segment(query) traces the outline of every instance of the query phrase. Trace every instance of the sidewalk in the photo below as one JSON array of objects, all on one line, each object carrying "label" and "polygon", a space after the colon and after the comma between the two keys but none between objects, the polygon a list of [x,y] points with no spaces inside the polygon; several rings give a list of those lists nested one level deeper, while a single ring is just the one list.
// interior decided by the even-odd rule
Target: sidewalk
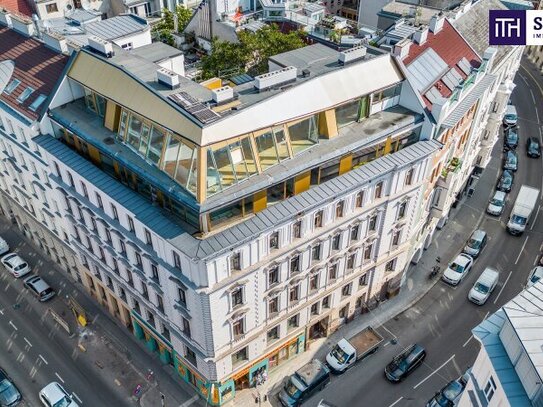
[{"label": "sidewalk", "polygon": [[[97,376],[101,376],[125,402],[126,406],[161,407],[161,395],[164,395],[164,407],[197,405],[198,398],[188,384],[178,378],[173,368],[165,365],[159,360],[158,355],[149,353],[143,344],[138,342],[127,329],[105,312],[85,291],[81,284],[65,277],[60,271],[58,265],[54,262],[32,241],[24,236],[21,231],[4,217],[0,217],[0,233],[22,256],[30,261],[34,269],[40,270],[40,274],[46,274],[49,282],[57,289],[59,296],[47,304],[69,327],[70,333],[59,327],[57,335],[61,335],[77,352],[74,356],[79,362],[91,367]],[[85,310],[89,323],[88,327],[79,327],[67,302],[66,295],[71,295]],[[43,317],[47,324],[52,326],[55,322],[49,313]],[[142,386],[137,398],[133,393],[138,385]]]},{"label": "sidewalk", "polygon": [[[268,400],[259,404],[266,407],[279,405],[275,396],[280,390],[285,379],[300,367],[314,358],[323,360],[333,345],[343,337],[349,337],[369,326],[379,327],[411,307],[417,302],[439,281],[439,276],[432,279],[428,278],[431,269],[436,263],[436,258],[440,257],[441,272],[454,256],[462,250],[470,234],[480,223],[484,215],[489,196],[493,190],[497,177],[496,159],[492,159],[488,166],[475,186],[475,192],[470,198],[464,197],[459,205],[450,211],[449,220],[445,226],[434,233],[432,244],[423,254],[417,265],[412,265],[408,268],[405,283],[396,297],[380,303],[379,307],[368,313],[357,316],[353,321],[344,325],[330,336],[311,343],[310,347],[303,353],[269,373],[268,381],[260,390],[260,394],[267,394]],[[255,398],[258,394],[256,388],[250,388],[236,393],[235,399],[227,407],[255,405]]]}]

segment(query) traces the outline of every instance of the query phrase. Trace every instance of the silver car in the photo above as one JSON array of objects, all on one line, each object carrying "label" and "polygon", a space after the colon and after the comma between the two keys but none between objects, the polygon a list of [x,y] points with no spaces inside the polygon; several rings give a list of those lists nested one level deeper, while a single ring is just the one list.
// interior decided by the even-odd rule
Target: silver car
[{"label": "silver car", "polygon": [[35,275],[32,275],[24,280],[24,286],[30,290],[36,296],[41,303],[50,299],[55,295],[55,291],[40,277]]},{"label": "silver car", "polygon": [[495,216],[498,216],[502,214],[505,207],[506,193],[502,191],[496,191],[492,199],[490,200],[486,210],[488,214]]}]

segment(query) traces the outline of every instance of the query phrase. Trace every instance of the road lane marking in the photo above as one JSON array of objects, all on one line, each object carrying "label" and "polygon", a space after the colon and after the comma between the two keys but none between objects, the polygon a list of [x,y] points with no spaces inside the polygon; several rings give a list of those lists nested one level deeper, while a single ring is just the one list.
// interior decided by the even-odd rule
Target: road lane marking
[{"label": "road lane marking", "polygon": [[56,377],[64,384],[65,382],[61,376],[57,373],[55,372]]},{"label": "road lane marking", "polygon": [[188,407],[198,400],[199,396],[197,395],[196,395],[189,399],[180,405],[179,407]]},{"label": "road lane marking", "polygon": [[29,347],[32,347],[32,345],[26,337],[23,338],[26,343],[27,343]]},{"label": "road lane marking", "polygon": [[535,109],[536,115],[536,116],[538,124],[539,124],[539,118],[538,109],[537,108]]},{"label": "road lane marking", "polygon": [[514,264],[516,265],[518,262],[521,256],[527,242],[529,238],[529,236],[527,236],[520,250],[516,260]]},{"label": "road lane marking", "polygon": [[456,357],[454,353],[452,356],[439,367],[436,369],[425,378],[412,388],[415,389],[417,388],[425,382],[431,377],[435,374],[447,364]]},{"label": "road lane marking", "polygon": [[539,255],[536,255],[535,260],[534,258],[533,266],[535,266],[537,264]]},{"label": "road lane marking", "polygon": [[470,336],[466,342],[462,345],[462,347],[466,347],[467,345],[471,340],[472,338],[473,340],[473,335],[470,335]]},{"label": "road lane marking", "polygon": [[534,218],[532,222],[532,224],[530,228],[530,230],[533,230],[533,228],[535,225],[540,209],[541,209],[541,205],[539,205]]},{"label": "road lane marking", "polygon": [[48,363],[46,359],[40,354],[39,357],[47,366],[48,364]]},{"label": "road lane marking", "polygon": [[83,404],[82,400],[81,400],[75,392],[72,392],[72,396],[78,400],[79,402],[79,404]]},{"label": "road lane marking", "polygon": [[511,276],[513,271],[510,271],[508,276],[499,292],[498,293],[493,303],[496,304],[501,294],[509,280]]},{"label": "road lane marking", "polygon": [[483,321],[486,320],[490,312],[488,310],[483,318]]},{"label": "road lane marking", "polygon": [[2,309],[0,309],[0,313],[3,317],[4,313],[4,310]]},{"label": "road lane marking", "polygon": [[534,94],[531,88],[530,90],[530,94],[531,94],[534,105],[535,108],[536,106],[536,110],[537,112],[536,102]]},{"label": "road lane marking", "polygon": [[13,323],[10,319],[9,323],[10,327],[11,325],[13,329],[17,331],[18,329]]},{"label": "road lane marking", "polygon": [[398,403],[403,399],[403,396],[401,397],[391,404],[390,403],[389,407],[393,407],[394,406]]},{"label": "road lane marking", "polygon": [[[541,86],[537,80],[535,78],[525,67],[521,65],[521,68],[528,74],[539,89],[540,92],[543,97],[543,90]],[[529,87],[531,87],[527,82],[526,82]]]}]

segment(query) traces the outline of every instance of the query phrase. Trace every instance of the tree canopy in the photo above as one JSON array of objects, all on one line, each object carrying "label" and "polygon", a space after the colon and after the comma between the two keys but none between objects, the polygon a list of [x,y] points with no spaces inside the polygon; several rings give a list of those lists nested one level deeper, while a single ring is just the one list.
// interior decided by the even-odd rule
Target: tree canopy
[{"label": "tree canopy", "polygon": [[[153,26],[153,35],[156,40],[166,43],[169,45],[174,45],[173,33],[174,31],[174,16],[173,12],[165,8],[162,11],[162,19]],[[175,14],[177,15],[178,25],[178,32],[182,32],[189,22],[193,14],[191,10],[179,5],[176,7]]]},{"label": "tree canopy", "polygon": [[274,55],[302,47],[306,45],[304,41],[304,34],[299,31],[295,31],[285,34],[280,31],[276,25],[268,25],[254,33],[249,31],[241,30],[238,34],[239,43],[235,43],[223,41],[216,39],[213,40],[211,53],[202,58],[202,71],[203,79],[208,79],[213,77],[246,72],[252,75],[258,75],[268,71],[268,58]]}]

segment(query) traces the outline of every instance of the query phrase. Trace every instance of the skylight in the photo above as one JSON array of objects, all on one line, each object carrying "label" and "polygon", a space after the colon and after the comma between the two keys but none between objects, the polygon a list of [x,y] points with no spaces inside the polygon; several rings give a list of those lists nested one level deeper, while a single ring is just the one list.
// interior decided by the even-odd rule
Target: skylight
[{"label": "skylight", "polygon": [[35,90],[31,87],[27,87],[19,96],[17,99],[18,104],[19,103],[23,103],[34,91]]},{"label": "skylight", "polygon": [[21,81],[17,79],[13,79],[8,86],[4,89],[4,93],[5,93],[8,95],[12,93],[17,87],[21,82]]},{"label": "skylight", "polygon": [[46,95],[42,94],[40,94],[29,107],[31,111],[36,111],[41,105],[45,100],[47,97]]}]

